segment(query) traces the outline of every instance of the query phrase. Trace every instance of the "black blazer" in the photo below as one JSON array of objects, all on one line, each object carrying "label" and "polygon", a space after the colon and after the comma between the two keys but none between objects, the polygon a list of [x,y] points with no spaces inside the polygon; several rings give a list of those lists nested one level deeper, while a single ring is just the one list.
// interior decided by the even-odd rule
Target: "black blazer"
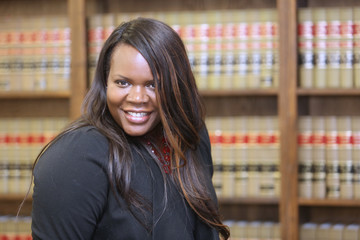
[{"label": "black blazer", "polygon": [[[122,199],[111,190],[107,174],[108,150],[108,143],[106,138],[93,127],[84,127],[62,137],[48,149],[39,160],[34,169],[34,183],[32,225],[32,233],[33,239],[60,240],[92,239],[101,240],[145,240],[150,239],[163,240],[190,240],[194,239],[207,240],[220,239],[216,230],[203,223],[195,214],[170,181],[167,188],[167,203],[165,208],[164,190],[163,178],[159,168],[144,147],[138,146],[133,148],[134,163],[132,169],[131,187],[149,201],[152,206],[152,212],[142,212],[134,209],[132,214]],[[216,201],[216,196],[211,182],[212,172],[213,173],[209,138],[206,130],[201,132],[201,143],[198,149],[198,154],[202,156],[206,177],[206,184],[212,196]],[[115,198],[120,198],[121,205]],[[140,149],[141,154],[134,148]]]}]

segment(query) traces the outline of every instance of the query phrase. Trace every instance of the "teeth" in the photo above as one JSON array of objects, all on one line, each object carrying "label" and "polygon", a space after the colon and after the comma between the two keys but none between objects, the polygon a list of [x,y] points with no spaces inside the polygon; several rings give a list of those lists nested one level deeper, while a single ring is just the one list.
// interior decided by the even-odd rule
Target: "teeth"
[{"label": "teeth", "polygon": [[136,117],[142,117],[147,115],[149,113],[141,112],[128,112],[129,115]]}]

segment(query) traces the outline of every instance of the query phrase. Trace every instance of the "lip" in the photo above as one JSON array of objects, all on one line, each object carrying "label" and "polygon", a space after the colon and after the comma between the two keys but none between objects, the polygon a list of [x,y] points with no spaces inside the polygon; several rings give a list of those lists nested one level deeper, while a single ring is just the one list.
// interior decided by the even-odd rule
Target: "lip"
[{"label": "lip", "polygon": [[131,110],[123,110],[125,114],[125,118],[131,123],[136,124],[143,124],[147,122],[150,118],[151,112],[147,111]]}]

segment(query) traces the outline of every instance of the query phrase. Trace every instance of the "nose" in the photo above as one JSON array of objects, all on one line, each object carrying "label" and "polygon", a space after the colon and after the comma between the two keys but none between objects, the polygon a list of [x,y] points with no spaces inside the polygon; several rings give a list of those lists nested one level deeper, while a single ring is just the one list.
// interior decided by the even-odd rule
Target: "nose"
[{"label": "nose", "polygon": [[145,103],[149,100],[149,96],[146,94],[146,90],[144,87],[140,86],[132,86],[130,90],[127,97],[127,100],[132,103],[137,104],[141,104]]}]

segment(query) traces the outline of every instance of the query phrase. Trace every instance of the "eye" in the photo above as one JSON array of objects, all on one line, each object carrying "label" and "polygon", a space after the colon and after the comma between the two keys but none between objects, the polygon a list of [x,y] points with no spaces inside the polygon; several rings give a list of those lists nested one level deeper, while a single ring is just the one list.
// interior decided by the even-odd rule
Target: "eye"
[{"label": "eye", "polygon": [[115,84],[121,87],[125,87],[129,85],[128,81],[124,80],[115,80],[115,82],[114,80]]},{"label": "eye", "polygon": [[155,82],[153,81],[151,81],[148,83],[148,87],[152,89],[155,89]]}]

